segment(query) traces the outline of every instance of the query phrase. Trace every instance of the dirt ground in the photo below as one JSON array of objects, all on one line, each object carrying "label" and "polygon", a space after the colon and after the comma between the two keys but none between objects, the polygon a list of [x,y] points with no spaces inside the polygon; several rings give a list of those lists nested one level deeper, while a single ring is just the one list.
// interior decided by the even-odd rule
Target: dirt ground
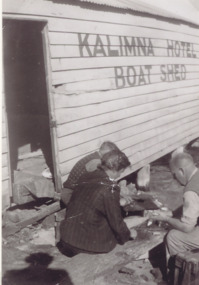
[{"label": "dirt ground", "polygon": [[[120,246],[110,254],[94,255],[80,254],[72,258],[67,257],[61,254],[54,243],[54,228],[49,228],[45,229],[44,224],[38,223],[25,228],[18,233],[3,240],[2,251],[2,267],[3,285],[52,285],[58,284],[63,285],[95,284],[98,285],[132,284],[137,285],[147,284],[151,285],[160,284],[167,284],[162,277],[160,265],[163,258],[161,248],[159,248],[153,258],[137,260],[128,260],[127,250],[137,244],[132,242],[124,247]],[[178,184],[173,178],[168,167],[168,156],[166,156],[154,162],[151,166],[151,176],[150,189],[155,192],[161,193],[161,202],[172,210],[176,210],[181,206],[182,202],[183,187]],[[188,150],[193,156],[198,167],[199,165],[199,146],[197,145],[189,148]],[[39,235],[42,231],[47,233],[46,240],[39,241]]]}]

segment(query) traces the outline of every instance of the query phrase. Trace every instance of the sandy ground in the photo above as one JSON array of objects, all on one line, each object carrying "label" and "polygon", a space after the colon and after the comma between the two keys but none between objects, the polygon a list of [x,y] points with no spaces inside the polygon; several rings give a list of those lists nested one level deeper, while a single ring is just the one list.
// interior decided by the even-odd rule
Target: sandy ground
[{"label": "sandy ground", "polygon": [[[47,239],[43,244],[35,243],[35,238],[38,238],[38,233],[41,232],[43,226],[41,223],[33,226],[29,226],[13,236],[3,240],[2,253],[2,267],[3,285],[41,285],[47,285],[56,284],[65,285],[94,284],[99,285],[132,284],[137,285],[146,284],[153,285],[157,284],[162,285],[167,283],[163,281],[161,272],[159,267],[162,260],[161,249],[150,259],[146,259],[128,262],[128,258],[124,255],[122,257],[118,254],[123,252],[121,248],[110,255],[92,255],[80,254],[72,258],[69,258],[61,254],[57,248],[53,244],[53,240],[49,237],[54,235],[54,229],[48,229],[49,235]],[[168,167],[168,157],[165,157],[153,163],[151,169],[151,178],[150,189],[155,192],[161,193],[162,202],[172,210],[178,209],[182,203],[183,188],[173,178]],[[192,147],[188,150],[193,156],[196,163],[199,167],[199,147]],[[121,261],[117,264],[117,259]]]}]

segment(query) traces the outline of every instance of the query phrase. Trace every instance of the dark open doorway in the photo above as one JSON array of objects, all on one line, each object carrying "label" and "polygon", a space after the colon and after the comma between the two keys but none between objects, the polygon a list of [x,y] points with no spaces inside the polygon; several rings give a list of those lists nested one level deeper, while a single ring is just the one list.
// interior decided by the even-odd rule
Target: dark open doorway
[{"label": "dark open doorway", "polygon": [[28,175],[42,176],[42,172],[48,167],[53,175],[52,152],[49,121],[49,114],[47,88],[44,59],[42,32],[45,26],[43,22],[16,20],[9,20],[7,19],[3,21],[3,44],[4,66],[4,74],[7,118],[8,122],[8,128],[12,182],[17,184],[19,175],[22,177],[21,172],[25,173],[24,177],[27,178]]}]

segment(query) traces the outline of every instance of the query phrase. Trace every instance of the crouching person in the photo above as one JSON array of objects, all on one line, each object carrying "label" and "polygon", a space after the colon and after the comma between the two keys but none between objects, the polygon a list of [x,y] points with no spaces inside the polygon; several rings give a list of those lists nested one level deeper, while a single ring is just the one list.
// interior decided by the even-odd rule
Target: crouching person
[{"label": "crouching person", "polygon": [[[130,239],[131,233],[121,215],[120,202],[120,189],[115,180],[119,177],[124,170],[131,164],[125,154],[118,150],[115,150],[104,155],[102,159],[101,164],[96,171],[88,173],[81,177],[77,186],[73,193],[66,212],[66,218],[62,222],[60,228],[62,252],[69,256],[73,256],[81,252],[90,253],[105,253],[110,251],[115,247],[117,243],[123,244]],[[133,237],[135,233],[133,229],[132,233]]]},{"label": "crouching person", "polygon": [[180,153],[173,157],[170,162],[170,167],[171,171],[176,179],[184,186],[184,194],[183,211],[181,219],[177,219],[168,216],[164,214],[160,214],[160,216],[153,218],[161,221],[165,221],[170,224],[173,229],[167,234],[166,239],[166,247],[170,257],[174,257],[178,253],[184,252],[199,248],[199,227],[197,223],[199,215],[199,169],[195,165],[192,156],[187,153]]}]

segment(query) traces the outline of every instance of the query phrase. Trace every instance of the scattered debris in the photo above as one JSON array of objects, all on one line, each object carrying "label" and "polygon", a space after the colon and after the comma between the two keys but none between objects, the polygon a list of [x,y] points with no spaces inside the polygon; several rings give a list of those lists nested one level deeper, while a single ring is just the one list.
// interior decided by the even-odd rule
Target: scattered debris
[{"label": "scattered debris", "polygon": [[43,229],[39,230],[36,236],[35,235],[31,241],[32,244],[38,245],[42,245],[46,244],[50,245],[55,246],[55,230],[53,227],[47,230]]},{"label": "scattered debris", "polygon": [[135,270],[134,269],[126,268],[128,267],[123,267],[119,269],[118,272],[121,273],[132,275],[136,274],[135,273]]}]

